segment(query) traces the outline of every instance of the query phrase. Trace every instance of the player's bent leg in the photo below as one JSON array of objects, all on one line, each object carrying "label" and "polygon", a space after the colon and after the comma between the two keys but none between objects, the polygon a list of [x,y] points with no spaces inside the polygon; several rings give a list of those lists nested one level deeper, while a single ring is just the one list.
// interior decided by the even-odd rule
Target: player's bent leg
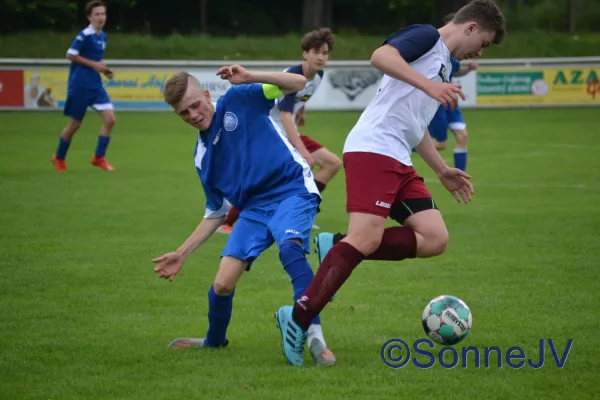
[{"label": "player's bent leg", "polygon": [[449,238],[449,234],[441,214],[439,210],[435,209],[428,209],[413,214],[406,219],[404,223],[405,226],[414,230],[416,236],[417,246],[416,256],[420,258],[425,258],[438,256],[445,252]]},{"label": "player's bent leg", "polygon": [[247,260],[242,260],[235,257],[227,256],[222,257],[220,265],[213,284],[215,294],[219,296],[225,296],[233,294],[236,286],[239,279],[247,268],[249,264]]},{"label": "player's bent leg", "polygon": [[321,183],[324,187],[320,191],[322,192],[325,188],[325,187],[338,172],[342,166],[342,162],[339,157],[332,153],[327,148],[321,148],[311,153],[311,155],[315,163],[319,166],[319,170],[314,175],[316,181]]},{"label": "player's bent leg", "polygon": [[349,227],[347,235],[342,241],[348,243],[365,256],[367,256],[374,252],[380,246],[385,226],[385,217],[377,215],[357,212],[351,212],[349,215]]},{"label": "player's bent leg", "polygon": [[213,284],[209,290],[208,295],[209,310],[208,313],[209,327],[205,338],[179,338],[171,342],[168,346],[169,349],[193,349],[216,348],[223,348],[227,346],[229,342],[226,336],[226,331],[232,315],[232,303],[236,285],[247,266],[249,262],[233,257],[224,256],[221,260],[220,266]]},{"label": "player's bent leg", "polygon": [[[306,258],[306,253],[302,246],[302,240],[300,238],[287,240],[280,244],[280,250],[279,254],[281,263],[290,277],[294,292],[293,298],[294,302],[299,299],[301,295],[310,284],[314,277],[314,274]],[[320,317],[316,316],[309,327],[307,333],[307,341],[311,355],[316,365],[330,366],[335,364],[336,360],[331,350],[327,348],[326,342],[322,332]]]},{"label": "player's bent leg", "polygon": [[[320,198],[315,194],[291,196],[280,203],[269,224],[269,228],[275,241],[279,248],[280,260],[292,283],[294,292],[293,301],[298,300],[313,280],[314,274],[306,258],[310,251],[310,230],[318,209]],[[277,319],[283,336],[282,343],[284,354],[289,353],[286,357],[290,363],[298,365],[298,362],[302,363],[304,341],[308,340],[309,349],[316,365],[334,365],[336,360],[332,352],[328,349],[322,332],[320,318],[317,314],[310,322],[305,332],[301,330],[298,335],[293,332],[293,324],[288,323],[283,314],[279,314]]]}]

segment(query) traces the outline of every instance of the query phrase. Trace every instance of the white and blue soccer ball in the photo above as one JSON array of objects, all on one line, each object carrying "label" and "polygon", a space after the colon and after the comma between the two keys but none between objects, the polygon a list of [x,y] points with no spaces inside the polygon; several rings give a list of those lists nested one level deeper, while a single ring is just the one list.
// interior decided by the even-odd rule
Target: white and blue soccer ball
[{"label": "white and blue soccer ball", "polygon": [[431,300],[424,309],[422,316],[422,325],[428,337],[438,344],[447,345],[454,345],[464,340],[470,333],[472,326],[472,314],[466,303],[457,297],[449,295],[442,295]]}]

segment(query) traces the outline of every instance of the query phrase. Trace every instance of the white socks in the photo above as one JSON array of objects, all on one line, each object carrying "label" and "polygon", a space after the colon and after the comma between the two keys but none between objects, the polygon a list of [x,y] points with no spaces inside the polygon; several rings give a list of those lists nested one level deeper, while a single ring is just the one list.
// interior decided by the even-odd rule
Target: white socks
[{"label": "white socks", "polygon": [[325,346],[326,347],[327,346],[322,332],[321,325],[313,324],[311,324],[308,329],[307,334],[308,332],[308,337],[307,341],[309,348],[313,339],[319,339]]}]

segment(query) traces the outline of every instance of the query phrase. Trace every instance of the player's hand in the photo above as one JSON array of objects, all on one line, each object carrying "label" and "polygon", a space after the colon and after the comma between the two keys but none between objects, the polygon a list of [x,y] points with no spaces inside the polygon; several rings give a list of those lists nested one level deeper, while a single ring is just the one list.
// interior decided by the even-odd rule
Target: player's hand
[{"label": "player's hand", "polygon": [[461,97],[465,101],[466,97],[461,89],[461,85],[449,83],[436,82],[432,82],[425,90],[426,94],[440,102],[443,107],[447,110],[454,110],[458,105],[458,99],[457,95]]},{"label": "player's hand", "polygon": [[109,79],[113,79],[114,75],[114,71],[109,68],[105,68],[107,69],[102,73]]},{"label": "player's hand", "polygon": [[461,202],[466,203],[470,202],[474,193],[474,189],[471,180],[471,176],[459,169],[453,168],[448,168],[439,174],[439,179],[446,188],[446,189],[452,193],[457,202]]},{"label": "player's hand", "polygon": [[154,272],[162,278],[169,279],[173,281],[175,277],[180,271],[183,266],[185,259],[183,256],[176,252],[170,252],[152,260],[153,263],[159,264],[154,268]]},{"label": "player's hand", "polygon": [[475,62],[470,62],[469,65],[470,70],[476,70],[478,67],[477,63]]},{"label": "player's hand", "polygon": [[250,74],[246,69],[239,65],[233,65],[231,66],[225,66],[220,68],[217,72],[217,74],[221,79],[226,80],[233,84],[243,84],[247,82]]},{"label": "player's hand", "polygon": [[108,70],[108,69],[104,62],[103,61],[93,62],[93,69],[98,73],[103,73]]}]

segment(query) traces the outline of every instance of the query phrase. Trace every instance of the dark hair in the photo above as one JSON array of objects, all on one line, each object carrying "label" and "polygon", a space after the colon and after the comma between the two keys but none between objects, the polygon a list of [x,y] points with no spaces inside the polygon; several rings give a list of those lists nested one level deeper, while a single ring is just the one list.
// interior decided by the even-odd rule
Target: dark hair
[{"label": "dark hair", "polygon": [[86,17],[89,17],[93,12],[94,8],[101,7],[106,7],[102,0],[93,0],[89,2],[88,2],[85,7],[85,13]]},{"label": "dark hair", "polygon": [[494,0],[472,0],[472,1],[457,11],[452,20],[455,24],[461,24],[469,22],[475,22],[480,26],[482,30],[494,32],[495,34],[494,44],[500,44],[505,38],[507,34],[505,19],[497,4],[496,4]]},{"label": "dark hair", "polygon": [[330,28],[324,27],[312,31],[305,34],[301,42],[301,47],[303,51],[309,51],[312,49],[317,49],[321,48],[325,44],[329,45],[328,46],[330,52],[333,48],[334,40],[333,35]]}]

